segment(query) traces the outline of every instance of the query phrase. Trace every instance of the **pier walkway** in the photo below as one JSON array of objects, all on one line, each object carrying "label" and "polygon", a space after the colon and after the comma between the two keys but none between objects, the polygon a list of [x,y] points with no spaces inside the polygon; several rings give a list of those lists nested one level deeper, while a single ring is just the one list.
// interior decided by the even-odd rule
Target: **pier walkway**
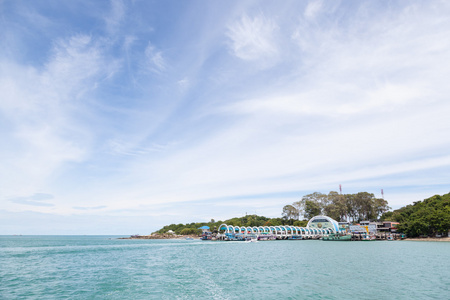
[{"label": "pier walkway", "polygon": [[250,238],[255,238],[263,240],[276,239],[310,239],[319,238],[334,232],[333,228],[322,228],[302,227],[285,225],[279,226],[253,226],[255,227],[235,226],[224,224],[219,226],[219,231],[217,238],[221,240],[238,240]]}]

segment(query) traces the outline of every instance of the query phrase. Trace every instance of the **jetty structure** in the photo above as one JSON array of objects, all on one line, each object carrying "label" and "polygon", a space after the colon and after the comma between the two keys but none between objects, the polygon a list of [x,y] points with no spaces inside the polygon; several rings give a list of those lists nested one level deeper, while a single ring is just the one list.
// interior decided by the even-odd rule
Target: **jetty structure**
[{"label": "jetty structure", "polygon": [[313,239],[319,239],[330,234],[338,233],[346,229],[339,225],[337,221],[327,216],[319,215],[310,219],[306,227],[302,227],[286,225],[272,226],[256,226],[252,227],[246,226],[234,226],[225,224],[221,224],[219,227],[218,233],[216,237],[219,240],[233,240],[237,241],[242,240],[256,239],[261,240],[290,240]]},{"label": "jetty structure", "polygon": [[[401,239],[405,236],[396,232],[396,226],[398,223],[389,221],[383,222],[375,222],[363,221],[356,225],[353,225],[347,222],[339,222],[327,216],[319,215],[310,219],[306,227],[301,227],[288,225],[268,226],[236,226],[228,225],[224,223],[219,226],[218,232],[215,238],[216,240],[231,241],[260,240],[296,240],[309,239],[366,241],[367,240],[386,240]],[[203,232],[202,239],[206,239],[207,233]]]}]

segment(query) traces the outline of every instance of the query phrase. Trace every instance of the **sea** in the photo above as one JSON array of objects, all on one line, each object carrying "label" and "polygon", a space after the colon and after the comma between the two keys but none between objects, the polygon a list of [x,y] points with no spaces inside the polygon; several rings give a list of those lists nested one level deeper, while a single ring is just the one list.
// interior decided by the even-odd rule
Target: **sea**
[{"label": "sea", "polygon": [[116,236],[0,236],[0,299],[317,299],[450,299],[450,242],[394,241],[337,241],[303,240],[262,241],[254,243],[227,241],[175,240],[138,240],[120,239]]}]

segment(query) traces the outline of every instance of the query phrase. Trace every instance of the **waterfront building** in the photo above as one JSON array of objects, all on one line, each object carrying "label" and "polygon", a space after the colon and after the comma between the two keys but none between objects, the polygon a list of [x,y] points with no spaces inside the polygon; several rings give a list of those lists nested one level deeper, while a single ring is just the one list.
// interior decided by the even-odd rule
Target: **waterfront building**
[{"label": "waterfront building", "polygon": [[341,227],[337,221],[327,216],[320,215],[314,217],[310,219],[307,225],[308,228],[329,229],[331,229],[334,233],[339,232],[341,231]]},{"label": "waterfront building", "polygon": [[389,232],[393,233],[397,232],[397,227],[399,224],[399,222],[386,221],[382,222],[382,227],[378,227],[378,231],[383,232]]},{"label": "waterfront building", "polygon": [[255,226],[251,227],[239,226],[234,226],[225,224],[221,224],[218,231],[217,238],[223,240],[244,240],[248,238],[256,238],[260,240],[283,239],[297,240],[304,239],[318,239],[331,233],[336,233],[340,231],[338,222],[327,216],[317,216],[309,220],[307,227],[301,227],[289,225],[265,226]]},{"label": "waterfront building", "polygon": [[207,226],[203,226],[197,229],[203,230],[202,231],[201,239],[204,240],[211,240],[212,238],[212,234],[209,227]]}]

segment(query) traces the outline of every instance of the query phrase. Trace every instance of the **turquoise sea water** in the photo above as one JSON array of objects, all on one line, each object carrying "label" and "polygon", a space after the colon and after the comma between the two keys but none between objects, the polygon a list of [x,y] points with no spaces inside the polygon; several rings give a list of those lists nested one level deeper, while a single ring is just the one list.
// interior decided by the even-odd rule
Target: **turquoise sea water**
[{"label": "turquoise sea water", "polygon": [[256,243],[172,240],[121,240],[108,236],[0,236],[0,299],[450,299],[450,243],[397,241],[353,242],[329,242],[313,240],[301,241],[269,241]]}]

